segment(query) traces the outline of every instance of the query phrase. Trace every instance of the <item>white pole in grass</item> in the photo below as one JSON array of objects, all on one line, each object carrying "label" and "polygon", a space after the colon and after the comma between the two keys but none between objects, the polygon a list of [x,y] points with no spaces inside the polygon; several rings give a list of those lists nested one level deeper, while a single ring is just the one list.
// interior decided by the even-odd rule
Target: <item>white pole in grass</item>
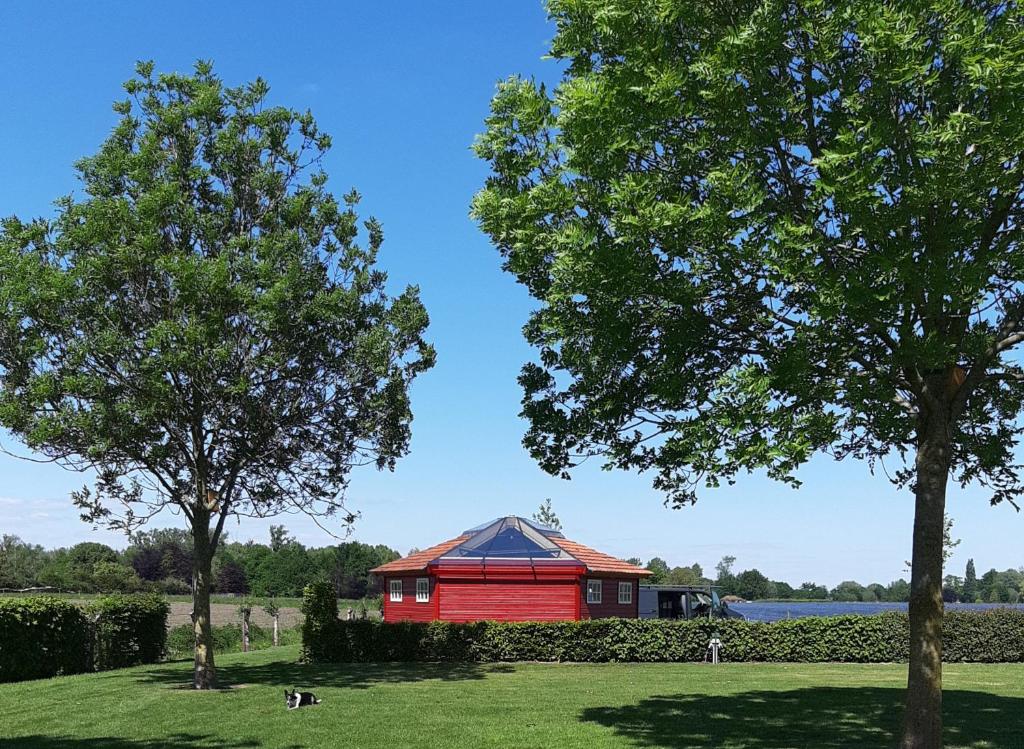
[{"label": "white pole in grass", "polygon": [[720,663],[720,651],[722,648],[722,642],[718,633],[716,631],[710,640],[705,658],[705,662],[708,662],[708,657],[710,654],[711,663],[716,665]]}]

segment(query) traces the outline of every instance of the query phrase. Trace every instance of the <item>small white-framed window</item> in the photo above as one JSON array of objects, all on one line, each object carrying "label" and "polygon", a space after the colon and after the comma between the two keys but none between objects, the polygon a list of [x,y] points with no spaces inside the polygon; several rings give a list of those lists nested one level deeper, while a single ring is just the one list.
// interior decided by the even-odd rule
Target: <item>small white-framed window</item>
[{"label": "small white-framed window", "polygon": [[416,602],[429,602],[430,597],[429,590],[429,578],[417,578],[416,583]]},{"label": "small white-framed window", "polygon": [[390,581],[390,602],[401,602],[403,599],[403,587],[402,580],[398,579],[394,579]]},{"label": "small white-framed window", "polygon": [[598,604],[602,603],[602,580],[591,579],[587,581],[587,604]]},{"label": "small white-framed window", "polygon": [[618,584],[618,604],[632,604],[633,583],[630,581],[620,581]]}]

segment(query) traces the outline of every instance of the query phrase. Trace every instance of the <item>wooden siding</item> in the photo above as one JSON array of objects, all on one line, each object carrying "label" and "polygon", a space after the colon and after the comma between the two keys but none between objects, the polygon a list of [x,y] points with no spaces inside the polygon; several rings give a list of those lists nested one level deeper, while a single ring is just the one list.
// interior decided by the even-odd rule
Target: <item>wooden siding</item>
[{"label": "wooden siding", "polygon": [[[428,622],[437,618],[437,586],[434,578],[426,575],[413,575],[397,577],[386,577],[384,587],[384,620],[388,622],[405,621],[413,621]],[[416,580],[421,577],[427,577],[430,581],[430,600],[426,602],[416,602]],[[399,602],[391,602],[390,597],[390,582],[397,579],[403,582],[403,600]]]},{"label": "wooden siding", "polygon": [[[622,618],[638,618],[638,578],[609,577],[596,574],[583,576],[579,583],[580,605],[580,619],[593,619],[617,617]],[[602,583],[602,602],[598,604],[587,604],[587,581],[600,579]],[[628,604],[618,604],[618,585],[619,581],[632,583],[632,602]]]},{"label": "wooden siding", "polygon": [[483,620],[512,621],[548,621],[577,619],[577,600],[578,582],[574,580],[537,580],[528,582],[499,580],[442,580],[439,584],[439,618],[445,621],[461,622]]}]

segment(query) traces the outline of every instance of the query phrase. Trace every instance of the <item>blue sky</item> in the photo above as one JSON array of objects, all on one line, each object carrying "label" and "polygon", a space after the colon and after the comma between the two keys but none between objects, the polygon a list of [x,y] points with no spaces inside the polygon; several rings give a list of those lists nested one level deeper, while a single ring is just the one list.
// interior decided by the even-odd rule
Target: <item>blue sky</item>
[{"label": "blue sky", "polygon": [[[619,556],[662,557],[674,565],[700,562],[708,572],[722,555],[734,554],[738,570],[755,566],[774,579],[834,585],[843,579],[885,583],[902,575],[910,547],[913,499],[861,464],[816,459],[800,473],[804,486],[795,491],[754,474],[732,486],[704,493],[695,508],[667,510],[647,477],[585,466],[568,483],[540,472],[520,445],[518,369],[533,354],[520,335],[531,300],[501,269],[497,253],[468,217],[469,201],[486,176],[486,165],[475,160],[468,147],[481,128],[496,81],[514,72],[557,81],[559,65],[542,59],[552,34],[539,0],[435,3],[327,3],[165,4],[4,2],[0,6],[5,42],[0,49],[0,215],[49,216],[54,198],[77,189],[72,162],[95,151],[116,120],[110,107],[138,59],[154,59],[158,70],[188,71],[197,58],[212,59],[221,78],[233,85],[262,75],[271,84],[271,102],[311,110],[335,144],[324,165],[338,194],[355,186],[364,196],[363,210],[383,222],[386,240],[380,259],[395,289],[417,282],[431,317],[430,337],[438,351],[438,365],[414,386],[413,450],[393,474],[365,469],[354,477],[349,504],[363,513],[352,537],[401,550],[430,545],[501,514],[530,514],[550,496],[569,536]],[[124,538],[81,523],[67,495],[86,479],[55,467],[0,457],[0,531],[53,547],[92,538],[123,547]],[[1024,565],[1020,536],[1024,520],[1008,506],[990,508],[982,490],[951,488],[949,505],[961,543],[947,569],[961,575],[967,558],[974,557],[980,571]],[[300,541],[325,546],[333,540],[305,519],[284,520]],[[234,539],[266,539],[268,524],[249,520],[229,528]],[[0,433],[4,448],[19,449],[9,434]],[[181,520],[168,513],[158,524],[175,525]]]}]

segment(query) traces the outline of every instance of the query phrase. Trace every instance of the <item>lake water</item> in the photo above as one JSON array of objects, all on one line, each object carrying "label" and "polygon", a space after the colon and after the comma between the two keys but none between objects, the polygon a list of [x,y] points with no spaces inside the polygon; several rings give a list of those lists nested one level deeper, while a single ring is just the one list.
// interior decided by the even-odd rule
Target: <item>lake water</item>
[{"label": "lake water", "polygon": [[[743,614],[747,619],[757,621],[769,621],[814,616],[830,616],[846,614],[874,614],[890,611],[906,611],[908,603],[817,602],[764,602],[730,603],[729,607],[739,613]],[[987,610],[995,608],[1009,608],[1024,609],[1024,604],[953,604],[947,603],[945,607],[947,611],[956,610]]]}]

